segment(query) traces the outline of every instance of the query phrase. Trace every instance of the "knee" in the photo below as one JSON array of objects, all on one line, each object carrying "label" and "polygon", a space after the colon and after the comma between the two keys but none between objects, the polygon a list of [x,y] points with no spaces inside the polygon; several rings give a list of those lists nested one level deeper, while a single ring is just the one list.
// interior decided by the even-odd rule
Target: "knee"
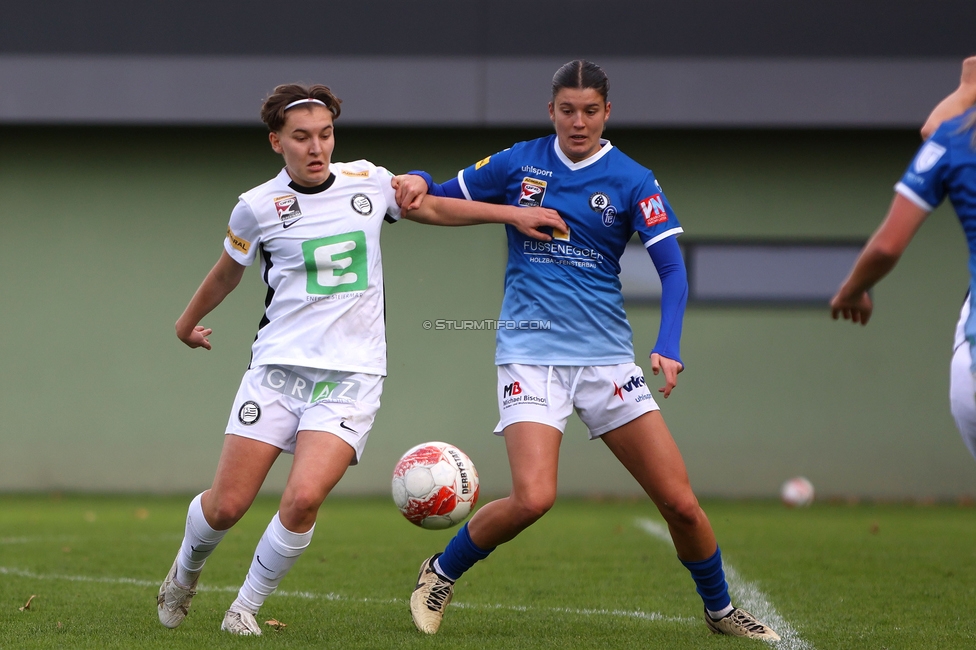
[{"label": "knee", "polygon": [[204,513],[209,525],[216,530],[227,530],[237,523],[249,509],[250,501],[223,496],[225,497],[212,497],[204,508]]},{"label": "knee", "polygon": [[670,525],[677,526],[681,528],[694,528],[698,526],[704,518],[704,514],[697,500],[693,494],[689,493],[669,500],[659,505],[660,510],[665,519]]},{"label": "knee", "polygon": [[528,525],[535,522],[547,513],[551,508],[555,501],[555,493],[547,491],[539,491],[528,494],[517,494],[512,496],[516,506],[516,516],[523,524]]},{"label": "knee", "polygon": [[310,517],[313,521],[326,495],[319,490],[300,488],[287,491],[283,496],[280,509],[282,520],[295,521],[307,521]]}]

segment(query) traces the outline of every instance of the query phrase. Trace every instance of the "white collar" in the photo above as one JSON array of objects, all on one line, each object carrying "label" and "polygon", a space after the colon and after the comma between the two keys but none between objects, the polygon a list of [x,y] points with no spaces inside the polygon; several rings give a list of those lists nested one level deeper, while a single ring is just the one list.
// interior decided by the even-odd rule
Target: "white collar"
[{"label": "white collar", "polygon": [[600,140],[601,147],[598,151],[589,157],[579,162],[574,162],[568,158],[559,146],[558,136],[553,138],[553,144],[556,156],[566,167],[573,171],[585,168],[595,163],[604,157],[613,147],[609,140],[602,138]]}]

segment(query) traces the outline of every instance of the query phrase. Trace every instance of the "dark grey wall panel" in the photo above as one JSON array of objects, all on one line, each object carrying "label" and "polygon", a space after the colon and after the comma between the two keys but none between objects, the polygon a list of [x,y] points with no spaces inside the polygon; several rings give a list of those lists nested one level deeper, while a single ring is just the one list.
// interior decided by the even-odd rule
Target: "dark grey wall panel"
[{"label": "dark grey wall panel", "polygon": [[[344,57],[0,55],[0,123],[137,124],[257,124],[260,103],[276,84],[296,80],[328,83],[344,101],[343,124],[413,126],[548,126],[547,105],[552,74],[566,60],[558,57]],[[619,126],[684,127],[919,127],[933,105],[958,84],[960,59],[658,58],[607,57],[600,60],[611,78],[612,123]]]},{"label": "dark grey wall panel", "polygon": [[650,56],[961,57],[976,51],[971,26],[976,23],[976,3],[971,0],[941,0],[932,3],[834,0],[655,0],[647,2],[632,0],[538,0],[528,3],[513,0],[471,1],[425,0],[408,4],[386,0],[314,3],[284,0],[272,3],[243,0],[147,2],[50,0],[5,3],[0,28],[0,53],[160,54],[322,56],[349,55],[522,56],[552,55],[567,59],[586,51],[600,56]]}]

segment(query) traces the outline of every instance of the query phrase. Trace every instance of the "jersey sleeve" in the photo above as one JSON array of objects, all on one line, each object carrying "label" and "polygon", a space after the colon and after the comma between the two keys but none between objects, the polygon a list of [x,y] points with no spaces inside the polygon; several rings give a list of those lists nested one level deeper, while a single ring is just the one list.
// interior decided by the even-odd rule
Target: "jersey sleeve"
[{"label": "jersey sleeve", "polygon": [[465,199],[498,204],[505,202],[509,165],[512,149],[507,149],[501,152],[491,155],[460,171],[456,177]]},{"label": "jersey sleeve", "polygon": [[230,218],[224,243],[224,249],[234,260],[245,266],[249,266],[254,262],[260,242],[260,227],[249,204],[241,198],[232,212]]},{"label": "jersey sleeve", "polygon": [[944,200],[946,192],[945,180],[950,166],[950,130],[957,127],[944,123],[929,140],[922,145],[909,167],[895,187],[895,191],[924,210],[932,211]]},{"label": "jersey sleeve", "polygon": [[393,173],[385,168],[376,166],[376,177],[383,195],[388,207],[385,216],[385,220],[391,223],[401,220],[402,212],[396,201],[396,193],[392,186]]},{"label": "jersey sleeve", "polygon": [[660,185],[649,170],[635,196],[634,205],[630,206],[634,216],[632,225],[646,248],[668,237],[675,236],[684,232]]}]

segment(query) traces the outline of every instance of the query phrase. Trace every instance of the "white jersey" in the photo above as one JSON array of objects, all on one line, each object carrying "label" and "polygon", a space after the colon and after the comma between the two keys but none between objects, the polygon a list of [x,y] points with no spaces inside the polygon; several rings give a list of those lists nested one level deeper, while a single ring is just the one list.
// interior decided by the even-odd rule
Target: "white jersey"
[{"label": "white jersey", "polygon": [[350,163],[331,163],[331,180],[316,188],[305,188],[293,182],[284,169],[273,179],[242,194],[231,215],[224,248],[235,261],[249,267],[260,254],[262,276],[268,287],[265,314],[252,347],[251,366],[276,364],[386,375],[386,348],[383,279],[380,249],[380,231],[384,218],[394,222],[400,218],[389,171],[363,160]]}]

